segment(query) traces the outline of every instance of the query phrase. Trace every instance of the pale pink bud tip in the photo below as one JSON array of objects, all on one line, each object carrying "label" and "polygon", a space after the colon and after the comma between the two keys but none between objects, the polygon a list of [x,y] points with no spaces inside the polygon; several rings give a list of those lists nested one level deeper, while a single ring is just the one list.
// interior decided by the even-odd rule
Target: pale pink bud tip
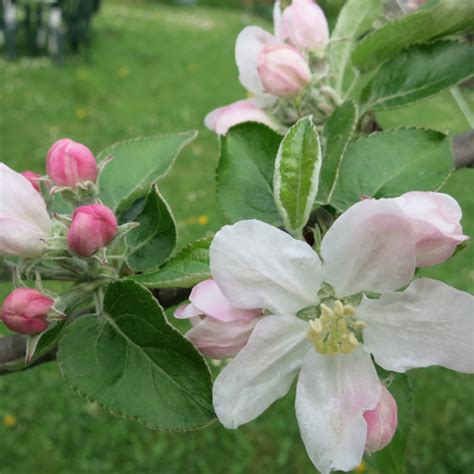
[{"label": "pale pink bud tip", "polygon": [[396,401],[385,386],[382,386],[381,398],[377,405],[374,409],[364,412],[364,417],[367,423],[367,437],[365,447],[366,451],[371,452],[375,452],[380,450],[387,446],[392,439],[396,431],[398,422]]},{"label": "pale pink bud tip", "polygon": [[100,249],[109,245],[116,235],[117,229],[117,221],[113,212],[108,207],[98,204],[79,206],[74,212],[72,218],[72,222],[67,235],[67,240],[69,248],[74,254],[85,257],[90,256]]},{"label": "pale pink bud tip", "polygon": [[318,5],[312,0],[293,0],[292,4],[284,10],[282,17],[282,28],[283,37],[288,39],[292,45],[300,49],[305,49],[317,51],[323,50],[327,44],[329,39],[329,33],[328,24],[324,13]]},{"label": "pale pink bud tip", "polygon": [[305,59],[299,51],[290,45],[282,44],[269,44],[263,48],[258,58],[257,69],[264,88],[268,92],[276,96],[284,98],[294,96],[308,85],[311,80],[311,72]]},{"label": "pale pink bud tip", "polygon": [[4,301],[1,312],[1,317],[6,326],[11,330],[23,334],[34,334],[42,332],[48,327],[47,317],[49,312],[54,304],[54,300],[34,289],[24,288],[18,288],[11,292]]},{"label": "pale pink bud tip", "polygon": [[97,178],[98,172],[97,164],[93,154],[85,145],[75,142],[70,139],[62,139],[55,142],[48,151],[46,165],[48,174],[56,185],[74,187],[83,182],[95,182]]},{"label": "pale pink bud tip", "polygon": [[31,184],[36,191],[41,192],[40,183],[39,185],[39,180],[42,176],[37,173],[28,170],[21,173],[21,175],[25,177]]}]

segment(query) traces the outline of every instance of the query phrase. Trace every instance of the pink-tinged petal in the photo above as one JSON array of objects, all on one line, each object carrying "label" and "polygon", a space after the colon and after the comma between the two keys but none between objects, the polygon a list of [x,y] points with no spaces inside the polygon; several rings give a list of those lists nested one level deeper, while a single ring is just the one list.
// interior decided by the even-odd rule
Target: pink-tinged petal
[{"label": "pink-tinged petal", "polygon": [[261,309],[240,310],[231,306],[214,280],[210,279],[197,284],[193,289],[189,298],[194,307],[200,314],[210,316],[216,320],[225,321],[248,321],[260,315]]},{"label": "pink-tinged petal", "polygon": [[338,218],[323,238],[321,249],[323,264],[324,280],[334,287],[339,297],[346,296],[363,291],[383,292],[398,289],[407,284],[413,276],[415,268],[415,244],[411,224],[399,206],[393,200],[387,199],[375,200],[367,199],[352,206]]},{"label": "pink-tinged petal", "polygon": [[474,297],[467,293],[453,288],[441,282],[429,279],[417,279],[405,291],[383,294],[377,301],[364,298],[358,309],[357,317],[366,322],[367,326],[364,331],[364,348],[373,354],[377,363],[387,370],[402,372],[415,368],[439,365],[456,371],[470,373],[474,373]]},{"label": "pink-tinged petal", "polygon": [[307,323],[293,316],[268,316],[261,319],[257,324],[247,344],[220,374],[215,381],[213,389],[213,402],[215,411],[220,422],[227,428],[235,428],[256,418],[268,408],[272,403],[286,394],[289,389],[305,355],[311,346],[307,337]]},{"label": "pink-tinged petal", "polygon": [[456,200],[447,194],[430,192],[415,192],[407,192],[395,200],[410,219],[415,233],[417,266],[421,267],[439,264],[451,256],[458,245],[469,238],[462,233],[460,221],[462,217],[462,211]]},{"label": "pink-tinged petal", "polygon": [[187,332],[186,336],[200,351],[205,356],[216,359],[223,359],[233,357],[239,353],[247,343],[259,319],[255,318],[249,320],[224,322],[210,317],[205,317],[189,331]]},{"label": "pink-tinged petal", "polygon": [[280,125],[265,112],[255,104],[255,101],[249,100],[242,100],[232,104],[216,109],[208,114],[205,118],[205,123],[206,127],[220,135],[225,135],[231,127],[244,122],[255,122],[264,124],[273,129],[278,130]]},{"label": "pink-tinged petal", "polygon": [[314,350],[309,351],[303,362],[297,386],[296,401],[296,413],[301,435],[309,456],[314,464],[322,474],[326,474],[333,470],[347,471],[356,467],[362,460],[367,434],[367,424],[363,415],[366,411],[374,408],[380,399],[381,393],[381,386],[374,366],[369,355],[359,348],[352,353],[329,356],[320,354]]},{"label": "pink-tinged petal", "polygon": [[296,240],[286,233],[268,224],[255,220],[246,220],[222,228],[215,236],[210,248],[210,261],[211,273],[223,293],[234,307],[244,309],[265,308],[276,314],[295,314],[299,310],[317,303],[317,293],[321,284],[321,264],[319,258],[309,245],[304,242]]},{"label": "pink-tinged petal", "polygon": [[235,57],[239,72],[239,79],[242,85],[249,91],[258,95],[265,93],[257,69],[258,58],[264,46],[276,42],[276,40],[271,34],[259,27],[253,26],[249,26],[242,30],[237,39],[235,49]]},{"label": "pink-tinged petal", "polygon": [[372,453],[383,449],[389,444],[396,432],[398,421],[398,410],[396,401],[385,386],[381,384],[382,390],[380,400],[375,408],[364,412],[364,417],[367,423],[367,437],[365,447],[367,452]]},{"label": "pink-tinged petal", "polygon": [[11,169],[3,163],[0,163],[0,218],[12,219],[23,222],[37,228],[45,237],[48,236],[51,230],[51,220],[48,214],[45,202],[41,195],[34,189],[28,179]]},{"label": "pink-tinged petal", "polygon": [[182,305],[177,308],[174,313],[174,316],[178,319],[185,319],[194,318],[200,316],[202,313],[191,304],[187,304],[189,305]]}]

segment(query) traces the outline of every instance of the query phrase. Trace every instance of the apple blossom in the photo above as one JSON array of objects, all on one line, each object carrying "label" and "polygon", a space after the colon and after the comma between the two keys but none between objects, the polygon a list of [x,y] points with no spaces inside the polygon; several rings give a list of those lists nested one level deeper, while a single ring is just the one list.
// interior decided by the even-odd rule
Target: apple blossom
[{"label": "apple blossom", "polygon": [[[301,435],[312,462],[324,474],[336,469],[348,471],[358,465],[363,455],[369,427],[363,413],[375,409],[382,397],[382,390],[371,356],[386,370],[404,372],[412,368],[439,365],[462,372],[474,372],[474,297],[431,279],[418,279],[409,284],[415,272],[415,236],[409,219],[393,199],[360,201],[339,217],[325,235],[321,243],[321,257],[307,244],[267,224],[255,220],[239,222],[221,229],[214,238],[210,250],[211,274],[230,304],[241,309],[260,307],[270,314],[259,320],[247,344],[220,374],[214,384],[213,401],[216,414],[224,427],[235,428],[254,419],[288,391],[298,373],[296,413]],[[375,300],[373,293],[381,295]]]},{"label": "apple blossom", "polygon": [[35,334],[44,331],[48,326],[47,316],[54,303],[54,300],[38,291],[34,289],[26,288],[18,288],[11,292],[4,301],[1,311],[1,317],[6,326],[13,331],[23,334]]},{"label": "apple blossom", "polygon": [[105,206],[100,204],[94,204],[77,207],[72,216],[72,221],[67,234],[67,241],[69,248],[74,254],[85,257],[90,256],[100,249],[107,246],[115,237],[117,230],[117,220],[112,210]]},{"label": "apple blossom", "polygon": [[261,313],[260,309],[240,310],[232,307],[220,290],[214,280],[210,279],[200,283],[193,288],[190,297],[191,304],[178,307],[174,316],[181,319],[190,318],[193,328],[185,335],[205,356],[218,359],[233,357],[245,346],[258,320]]},{"label": "apple blossom", "polygon": [[381,397],[378,403],[374,409],[366,411],[363,415],[367,423],[367,437],[365,445],[365,450],[370,453],[378,451],[382,449],[390,443],[396,431],[398,422],[398,412],[397,405],[395,400],[386,387],[382,385]]},{"label": "apple blossom", "polygon": [[264,90],[276,96],[285,98],[293,96],[297,94],[309,84],[311,80],[311,72],[305,59],[299,51],[290,45],[284,44],[272,44],[264,46],[258,57],[257,68]]},{"label": "apple blossom", "polygon": [[21,173],[22,177],[23,176],[29,181],[36,191],[41,192],[40,183],[39,185],[39,180],[42,176],[37,173],[28,170]]},{"label": "apple blossom", "polygon": [[51,235],[51,220],[48,214],[44,200],[31,184],[29,180],[20,174],[14,171],[4,164],[0,162],[0,255],[27,257],[37,257],[43,252],[46,246],[45,240]]},{"label": "apple blossom", "polygon": [[[320,51],[324,49],[329,40],[329,32],[327,20],[321,8],[312,0],[293,0],[290,6],[284,9],[281,15],[274,15],[275,19],[275,29],[283,39],[288,39],[291,44],[300,49],[305,50]],[[279,4],[275,7],[279,9]]]},{"label": "apple blossom", "polygon": [[469,238],[462,233],[461,221],[462,211],[457,201],[447,194],[431,192],[419,192],[415,191],[406,193],[397,198],[396,201],[410,219],[414,228],[416,243],[416,264],[420,267],[430,266],[443,262],[453,254],[457,246]]},{"label": "apple blossom", "polygon": [[274,129],[278,129],[278,124],[264,111],[260,108],[251,100],[241,100],[226,106],[218,108],[209,113],[205,118],[205,125],[210,129],[220,135],[225,135],[230,128],[240,123],[247,122],[256,122],[264,124]]},{"label": "apple blossom", "polygon": [[73,140],[65,138],[57,141],[52,145],[48,152],[46,165],[48,174],[57,186],[61,186],[76,187],[78,184],[86,182],[95,182],[97,178],[98,172],[97,164],[93,154],[85,145],[73,141]]}]

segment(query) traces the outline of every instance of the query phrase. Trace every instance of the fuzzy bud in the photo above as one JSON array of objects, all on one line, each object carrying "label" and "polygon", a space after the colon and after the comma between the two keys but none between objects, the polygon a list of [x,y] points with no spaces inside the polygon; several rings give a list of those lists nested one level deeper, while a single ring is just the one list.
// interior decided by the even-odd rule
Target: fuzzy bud
[{"label": "fuzzy bud", "polygon": [[257,67],[259,75],[265,91],[276,96],[286,98],[291,97],[297,94],[309,84],[311,80],[311,72],[305,59],[301,53],[295,48],[286,44],[269,44],[264,47],[259,55]]},{"label": "fuzzy bud", "polygon": [[395,400],[386,387],[382,385],[382,389],[380,401],[374,409],[364,412],[364,417],[367,423],[367,437],[365,447],[366,451],[372,453],[380,450],[387,446],[392,439],[396,431],[398,422],[397,411],[397,405]]},{"label": "fuzzy bud", "polygon": [[86,146],[69,139],[62,139],[55,142],[48,151],[46,165],[48,174],[57,186],[62,186],[75,187],[79,184],[85,182],[95,182],[97,178],[98,172],[97,164],[93,154]]},{"label": "fuzzy bud", "polygon": [[49,312],[54,304],[54,300],[34,289],[26,288],[18,288],[11,292],[4,301],[1,312],[1,317],[6,326],[11,330],[23,334],[34,334],[42,332],[48,327],[47,317]]},{"label": "fuzzy bud", "polygon": [[77,255],[85,257],[90,256],[100,249],[109,245],[116,235],[117,229],[117,221],[113,212],[106,206],[99,204],[79,206],[74,212],[72,216],[72,222],[68,231],[67,238],[68,245],[71,252]]}]

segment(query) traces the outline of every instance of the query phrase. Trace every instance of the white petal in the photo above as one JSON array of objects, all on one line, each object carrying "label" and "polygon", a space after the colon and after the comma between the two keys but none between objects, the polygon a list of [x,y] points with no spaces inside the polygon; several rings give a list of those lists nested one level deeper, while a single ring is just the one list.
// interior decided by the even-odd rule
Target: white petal
[{"label": "white petal", "polygon": [[49,234],[51,227],[51,221],[48,215],[45,202],[39,193],[32,187],[30,183],[24,176],[14,171],[4,164],[0,162],[0,218],[11,219],[24,222],[26,224],[37,229],[38,233],[42,233],[45,236]]},{"label": "white petal", "polygon": [[6,218],[0,218],[0,255],[31,257],[38,257],[44,250],[46,245],[43,239],[47,237],[41,230],[25,222]]},{"label": "white petal", "polygon": [[283,42],[283,35],[282,14],[280,2],[279,0],[276,0],[273,10],[273,14],[274,32],[275,37],[278,41]]},{"label": "white petal", "polygon": [[301,435],[307,451],[312,461],[322,474],[328,473],[334,469],[347,471],[353,469],[361,462],[367,435],[367,425],[362,413],[375,407],[381,397],[381,387],[373,364],[368,354],[359,348],[351,354],[338,354],[334,356],[322,355],[313,350],[309,351],[303,362],[297,386],[296,405],[296,413]]},{"label": "white petal", "polygon": [[364,348],[373,354],[377,363],[386,369],[401,372],[414,368],[438,365],[462,372],[474,373],[474,297],[468,293],[457,290],[441,282],[428,279],[420,279],[414,281],[405,291],[385,294],[377,300],[364,299],[358,309],[357,317],[365,321],[367,326],[364,332]]},{"label": "white petal", "polygon": [[323,239],[321,246],[324,280],[334,286],[338,296],[346,296],[364,291],[382,292],[399,289],[411,280],[415,269],[415,241],[410,222],[401,209],[392,199],[367,199],[352,206],[336,220]]},{"label": "white petal", "polygon": [[276,40],[271,34],[259,27],[253,26],[249,26],[242,30],[237,39],[235,49],[235,57],[239,72],[239,79],[242,85],[249,91],[258,95],[263,93],[264,89],[259,76],[257,68],[258,58],[265,44],[276,42]]},{"label": "white petal", "polygon": [[294,239],[286,233],[268,224],[255,220],[247,220],[222,228],[214,237],[210,250],[210,264],[212,276],[232,306],[242,309],[264,308],[270,310],[275,314],[294,314],[299,310],[317,303],[317,293],[321,284],[321,265],[318,257],[308,244]]},{"label": "white petal", "polygon": [[269,316],[261,319],[256,326],[247,344],[220,374],[215,381],[213,389],[213,398],[214,408],[218,418],[223,425],[228,428],[235,428],[254,419],[262,413],[275,401],[285,395],[288,391],[304,356],[311,347],[307,334],[307,323],[293,316]]}]

